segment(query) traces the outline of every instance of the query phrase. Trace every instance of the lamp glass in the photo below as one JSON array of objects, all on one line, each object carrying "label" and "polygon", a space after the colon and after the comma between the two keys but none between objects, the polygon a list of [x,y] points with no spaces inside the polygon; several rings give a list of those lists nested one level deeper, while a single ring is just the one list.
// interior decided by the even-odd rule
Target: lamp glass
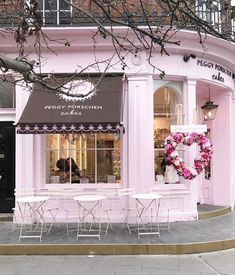
[{"label": "lamp glass", "polygon": [[218,109],[211,109],[213,110],[205,109],[203,110],[204,120],[205,121],[214,120],[217,110]]},{"label": "lamp glass", "polygon": [[214,105],[212,101],[208,101],[200,108],[202,108],[204,117],[204,121],[214,120],[218,107],[219,106],[215,104]]}]

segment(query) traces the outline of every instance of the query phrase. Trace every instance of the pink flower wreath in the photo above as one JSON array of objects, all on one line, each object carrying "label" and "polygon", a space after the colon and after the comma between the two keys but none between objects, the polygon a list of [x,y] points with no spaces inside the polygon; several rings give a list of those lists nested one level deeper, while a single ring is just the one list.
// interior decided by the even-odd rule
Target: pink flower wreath
[{"label": "pink flower wreath", "polygon": [[[198,175],[203,171],[204,167],[208,166],[209,163],[212,157],[212,146],[208,138],[203,134],[198,134],[194,132],[192,133],[183,133],[179,132],[177,133],[173,133],[165,139],[165,153],[167,165],[173,165],[179,175],[185,178],[190,180],[194,178]],[[199,155],[194,160],[194,167],[190,167],[186,168],[183,159],[178,156],[178,152],[176,150],[177,145],[181,143],[189,146],[194,143],[198,144],[200,149]]]}]

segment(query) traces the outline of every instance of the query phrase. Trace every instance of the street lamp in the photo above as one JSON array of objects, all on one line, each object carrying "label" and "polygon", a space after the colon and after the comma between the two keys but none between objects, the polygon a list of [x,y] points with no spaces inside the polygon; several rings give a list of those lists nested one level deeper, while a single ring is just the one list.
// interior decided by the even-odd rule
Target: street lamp
[{"label": "street lamp", "polygon": [[201,108],[203,110],[204,120],[205,121],[214,120],[217,110],[219,105],[214,104],[210,99],[210,86],[209,88],[209,98]]}]

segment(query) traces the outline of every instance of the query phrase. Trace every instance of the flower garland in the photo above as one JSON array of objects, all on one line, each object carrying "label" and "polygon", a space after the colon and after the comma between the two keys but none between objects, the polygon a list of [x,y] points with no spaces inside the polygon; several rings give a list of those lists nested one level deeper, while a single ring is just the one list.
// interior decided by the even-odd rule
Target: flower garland
[{"label": "flower garland", "polygon": [[[193,179],[202,172],[205,167],[208,166],[210,161],[212,157],[212,146],[208,138],[203,134],[198,134],[194,132],[192,133],[184,133],[179,132],[170,134],[165,140],[165,153],[167,165],[173,165],[179,175],[184,177],[184,178],[189,180]],[[189,146],[195,143],[199,145],[200,150],[199,154],[194,161],[194,166],[186,168],[184,163],[183,159],[178,156],[178,152],[176,150],[177,145],[181,143],[188,146]]]}]

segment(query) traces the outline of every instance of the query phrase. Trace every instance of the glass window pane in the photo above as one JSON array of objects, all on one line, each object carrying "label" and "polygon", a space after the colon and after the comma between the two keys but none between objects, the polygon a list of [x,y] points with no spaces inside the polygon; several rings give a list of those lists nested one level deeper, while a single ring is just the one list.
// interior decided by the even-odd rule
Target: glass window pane
[{"label": "glass window pane", "polygon": [[66,168],[67,168],[71,183],[80,183],[80,169],[78,163],[79,160],[77,160],[76,155],[76,151],[69,151],[70,155],[67,159],[66,157]]},{"label": "glass window pane", "polygon": [[64,12],[59,12],[59,23],[62,24],[70,24],[72,23],[71,14],[70,12],[66,12],[62,11]]},{"label": "glass window pane", "polygon": [[97,137],[97,148],[110,148],[110,149],[114,147],[114,135],[112,134],[98,134]]},{"label": "glass window pane", "polygon": [[155,150],[155,173],[156,177],[158,175],[164,175],[165,171],[164,156],[163,158],[164,154],[164,150]]},{"label": "glass window pane", "polygon": [[69,144],[68,140],[65,135],[59,134],[49,134],[51,135],[46,135],[46,148],[49,149],[65,149],[69,149]]},{"label": "glass window pane", "polygon": [[[71,7],[68,3],[66,3],[62,0],[60,0],[59,4],[60,6],[60,10],[70,10],[70,6]],[[70,2],[69,0],[68,2]]]},{"label": "glass window pane", "polygon": [[[181,114],[181,117],[177,119],[176,112],[176,108],[183,108],[180,94],[174,89],[166,86],[160,88],[155,92],[154,97],[154,147],[155,163],[154,161],[155,169],[155,173],[156,181],[162,182],[167,181],[169,182],[169,173],[166,165],[166,161],[164,155],[164,146],[165,140],[171,133],[170,126],[177,123],[177,121],[183,121],[183,114]],[[184,151],[179,151],[180,155],[182,155]],[[181,147],[176,149],[181,150]],[[173,178],[176,179],[176,177]]]},{"label": "glass window pane", "polygon": [[120,156],[119,152],[112,150],[101,150],[97,152],[97,181],[99,182],[110,183],[114,183],[120,181]]},{"label": "glass window pane", "polygon": [[95,148],[95,134],[82,134],[83,144],[86,148]]},{"label": "glass window pane", "polygon": [[15,93],[14,84],[10,82],[6,81],[3,81],[1,78],[0,81],[0,108],[15,108]]},{"label": "glass window pane", "polygon": [[120,135],[118,134],[97,134],[97,148],[101,149],[102,148],[107,148],[111,149],[114,148],[120,148]]},{"label": "glass window pane", "polygon": [[43,0],[38,0],[38,10],[42,10],[43,8]]},{"label": "glass window pane", "polygon": [[66,159],[69,155],[69,150],[47,150],[46,153],[46,182],[49,183],[66,183],[70,182],[70,178],[69,167],[68,167]]},{"label": "glass window pane", "polygon": [[[121,181],[121,161],[120,150],[114,150],[112,153],[112,164],[113,174],[115,177],[115,181],[113,182],[120,183]],[[109,180],[108,178],[108,182],[110,182]]]},{"label": "glass window pane", "polygon": [[[51,134],[46,136],[45,144],[46,150],[46,169],[47,183],[88,183],[107,182],[111,183],[120,182],[121,178],[120,149],[120,135],[104,134],[100,135],[98,141],[95,134],[69,134],[65,135],[61,134]],[[70,157],[72,163],[72,167],[70,164]],[[99,149],[94,145],[99,145]]]},{"label": "glass window pane", "polygon": [[81,183],[95,183],[96,181],[95,171],[96,171],[95,165],[95,161],[96,157],[95,154],[95,150],[83,150],[82,153],[82,157],[81,168],[82,166],[81,173]]},{"label": "glass window pane", "polygon": [[45,12],[45,23],[48,24],[57,24],[57,13],[55,12]]},{"label": "glass window pane", "polygon": [[45,0],[45,9],[48,10],[57,10],[57,0]]},{"label": "glass window pane", "polygon": [[97,181],[100,182],[107,182],[107,175],[112,175],[112,152],[108,150],[102,150],[97,152]]},{"label": "glass window pane", "polygon": [[164,148],[164,143],[165,139],[170,133],[171,117],[167,117],[161,116],[163,117],[154,117],[154,148]]},{"label": "glass window pane", "polygon": [[180,96],[172,89],[168,87],[163,87],[154,93],[154,113],[158,113],[173,114],[175,113],[175,108],[176,104],[181,103]]}]

